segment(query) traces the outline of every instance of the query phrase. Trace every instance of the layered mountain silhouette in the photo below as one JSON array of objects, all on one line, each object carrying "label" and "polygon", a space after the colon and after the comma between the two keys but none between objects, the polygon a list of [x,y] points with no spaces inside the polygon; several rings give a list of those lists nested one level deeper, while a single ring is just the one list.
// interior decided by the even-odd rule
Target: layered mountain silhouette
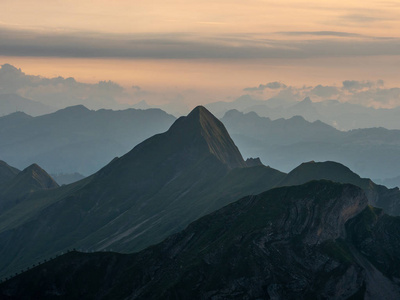
[{"label": "layered mountain silhouette", "polygon": [[161,241],[169,235],[185,228],[189,223],[246,195],[259,193],[271,188],[283,180],[284,173],[262,165],[256,160],[251,160],[246,163],[221,122],[203,107],[197,107],[186,117],[179,118],[167,132],[153,136],[135,147],[124,156],[115,159],[95,174],[73,184],[61,187],[57,189],[30,194],[28,198],[0,216],[0,244],[4,245],[0,251],[0,269],[3,275],[28,265],[37,260],[74,248],[89,250],[102,250],[111,249],[124,252],[136,251]]},{"label": "layered mountain silhouette", "polygon": [[[382,206],[394,215],[400,213],[398,188],[390,190],[375,185],[367,179],[362,179],[342,165],[329,162],[319,164],[311,163],[302,165],[288,175],[276,170],[262,165],[259,159],[244,160],[222,123],[202,106],[194,109],[188,116],[179,118],[167,132],[153,136],[135,147],[122,157],[113,159],[109,164],[93,175],[75,183],[57,188],[44,189],[26,194],[15,200],[11,206],[3,210],[0,216],[0,275],[6,276],[40,261],[74,248],[89,251],[104,251],[135,252],[150,246],[183,229],[193,221],[247,195],[254,195],[278,186],[301,184],[312,179],[326,179],[359,185],[367,194],[371,204]],[[52,185],[46,176],[38,176],[43,187]],[[31,166],[28,170],[37,170],[37,166]],[[30,186],[27,181],[23,186]]]},{"label": "layered mountain silhouette", "polygon": [[259,156],[263,162],[280,170],[288,172],[303,162],[312,160],[321,161],[337,161],[349,167],[354,171],[364,177],[375,178],[391,178],[399,175],[400,165],[399,155],[400,151],[400,130],[389,130],[382,128],[370,128],[347,131],[340,131],[320,121],[308,122],[303,117],[297,116],[286,119],[271,120],[270,118],[261,117],[254,112],[244,113],[234,110],[227,112],[221,120],[227,128],[236,144],[245,156]]},{"label": "layered mountain silhouette", "polygon": [[0,118],[0,158],[10,164],[20,169],[32,164],[36,163],[52,174],[77,172],[86,176],[93,174],[115,157],[122,155],[150,136],[165,131],[175,121],[174,117],[158,109],[142,110],[129,109],[120,111],[104,110],[92,111],[81,105],[66,108],[53,113],[35,117],[19,112]]},{"label": "layered mountain silhouette", "polygon": [[363,191],[353,185],[335,183],[328,181],[313,181],[303,185],[273,189],[257,196],[248,196],[192,223],[183,231],[170,237],[161,243],[135,254],[99,253],[85,254],[74,251],[35,267],[0,285],[0,294],[11,299],[27,297],[80,299],[84,298],[107,299],[317,299],[398,299],[400,295],[398,279],[400,275],[400,218],[387,216],[381,210],[370,207]]},{"label": "layered mountain silhouette", "polygon": [[249,95],[244,95],[231,102],[218,102],[207,104],[207,107],[220,118],[229,110],[235,109],[245,113],[254,112],[263,117],[267,117],[273,120],[281,118],[290,118],[294,116],[303,116],[307,121],[312,122],[319,120],[336,128],[342,130],[349,130],[361,128],[380,127],[384,127],[390,129],[400,129],[400,123],[398,117],[400,111],[400,107],[396,107],[392,109],[378,109],[336,100],[327,100],[319,102],[313,102],[308,96],[301,101],[287,95],[282,97],[275,97],[265,100],[256,99]]},{"label": "layered mountain silhouette", "polygon": [[8,177],[6,180],[2,180],[3,184],[0,184],[0,211],[13,206],[22,201],[33,193],[39,191],[54,189],[59,186],[48,173],[36,164],[30,166],[21,171],[10,166],[3,162],[1,164],[3,169],[0,173],[7,174],[8,176],[0,176],[4,179]]}]

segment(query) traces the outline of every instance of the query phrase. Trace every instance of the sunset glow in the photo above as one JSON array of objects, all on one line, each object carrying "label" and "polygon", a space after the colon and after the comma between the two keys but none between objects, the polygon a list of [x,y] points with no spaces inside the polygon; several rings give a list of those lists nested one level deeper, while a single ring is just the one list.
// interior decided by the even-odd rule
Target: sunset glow
[{"label": "sunset glow", "polygon": [[50,77],[63,76],[86,82],[97,82],[101,80],[112,80],[126,87],[136,85],[153,92],[162,93],[181,93],[192,88],[202,95],[208,93],[206,102],[217,99],[224,100],[240,95],[243,88],[269,81],[281,81],[291,85],[316,84],[339,84],[345,79],[366,80],[383,79],[388,86],[399,86],[400,82],[397,72],[400,66],[400,4],[396,1],[348,1],[344,3],[333,1],[215,1],[81,1],[13,1],[5,0],[0,5],[0,64],[9,63],[22,69],[25,73]]}]

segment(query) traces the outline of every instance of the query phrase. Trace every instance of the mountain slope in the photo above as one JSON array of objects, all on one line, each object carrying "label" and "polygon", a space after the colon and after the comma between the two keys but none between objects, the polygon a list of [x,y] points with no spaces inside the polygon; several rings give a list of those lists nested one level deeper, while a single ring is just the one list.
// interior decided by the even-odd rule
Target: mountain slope
[{"label": "mountain slope", "polygon": [[13,167],[12,167],[5,162],[0,160],[0,187],[4,184],[13,179],[20,171],[17,169]]},{"label": "mountain slope", "polygon": [[[260,165],[248,167],[220,121],[202,107],[197,107],[188,116],[178,119],[167,132],[153,136],[135,147],[124,156],[115,159],[97,173],[74,184],[47,192],[32,194],[28,200],[31,210],[20,216],[18,206],[6,216],[0,216],[0,244],[5,245],[1,252],[0,269],[3,275],[28,265],[37,259],[47,257],[73,247],[94,250],[112,249],[124,252],[136,251],[155,243],[180,230],[196,219],[246,195],[258,193],[271,188],[283,179],[285,174],[271,168]],[[22,257],[18,255],[21,251],[25,253]]]},{"label": "mountain slope", "polygon": [[0,207],[2,210],[11,206],[12,206],[14,201],[22,202],[23,198],[30,196],[29,194],[39,191],[53,189],[60,187],[51,177],[46,171],[41,168],[36,164],[34,164],[17,173],[17,175],[7,182],[7,184],[2,187],[0,191],[0,196],[1,200]]},{"label": "mountain slope", "polygon": [[[157,245],[135,254],[125,255],[110,253],[99,253],[87,254],[72,252],[30,270],[0,285],[0,292],[3,296],[20,297],[28,296],[51,297],[114,299],[199,299],[211,298],[220,299],[309,299],[313,298],[338,299],[373,297],[392,299],[400,297],[399,286],[393,278],[399,277],[400,258],[400,219],[388,216],[368,206],[366,197],[360,189],[352,185],[345,185],[324,181],[297,186],[274,189],[256,196],[246,197],[193,223],[180,233],[174,235]],[[375,259],[380,254],[384,254],[380,260]]]}]

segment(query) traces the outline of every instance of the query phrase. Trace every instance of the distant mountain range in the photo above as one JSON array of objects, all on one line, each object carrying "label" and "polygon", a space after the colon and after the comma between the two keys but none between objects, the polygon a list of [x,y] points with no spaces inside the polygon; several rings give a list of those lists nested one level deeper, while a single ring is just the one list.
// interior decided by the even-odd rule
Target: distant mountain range
[{"label": "distant mountain range", "polygon": [[161,243],[135,254],[99,253],[85,254],[74,251],[33,268],[0,285],[0,294],[11,299],[28,297],[43,298],[92,299],[398,299],[400,295],[399,283],[400,273],[400,218],[387,216],[380,210],[367,206],[367,199],[361,190],[353,185],[314,180],[304,185],[273,189],[257,196],[248,196],[192,223],[182,232],[172,236]]},{"label": "distant mountain range", "polygon": [[[166,131],[176,118],[157,109],[141,110],[131,109],[120,111],[103,110],[95,111],[89,110],[82,106],[74,106],[41,117],[32,117],[20,112],[0,117],[0,158],[21,170],[31,164],[36,163],[52,174],[71,174],[78,173],[85,177],[95,172],[114,158],[127,152],[134,146],[154,134]],[[230,110],[221,119],[226,126],[245,157],[260,157],[265,164],[287,172],[303,162],[312,160],[321,161],[332,160],[346,165],[363,176],[376,179],[390,186],[397,186],[398,180],[386,181],[382,180],[399,176],[400,164],[400,131],[380,128],[371,128],[347,131],[340,131],[320,121],[309,122],[300,116],[284,119],[273,120],[258,116],[255,112],[242,113],[237,110]],[[59,184],[70,183],[77,179],[71,178]]]},{"label": "distant mountain range", "polygon": [[74,173],[64,173],[50,174],[53,179],[60,185],[66,184],[70,184],[76,182],[85,178],[86,177],[81,174],[76,172]]},{"label": "distant mountain range", "polygon": [[391,178],[380,179],[374,180],[378,183],[389,187],[400,187],[400,176],[395,176],[397,177]]},{"label": "distant mountain range", "polygon": [[340,131],[320,121],[309,122],[300,116],[296,116],[289,119],[282,119],[272,120],[268,118],[258,116],[255,112],[243,113],[236,110],[232,110],[227,112],[221,120],[227,128],[235,142],[245,156],[259,156],[264,163],[281,170],[288,171],[303,162],[312,160],[321,161],[332,160],[344,164],[363,176],[373,178],[389,178],[398,176],[400,171],[400,130],[389,130],[382,128],[371,128],[346,131]]},{"label": "distant mountain range", "polygon": [[363,128],[378,127],[382,127],[390,129],[400,129],[400,121],[398,117],[400,113],[400,107],[389,109],[376,109],[355,104],[347,103],[343,103],[336,100],[330,100],[319,102],[312,102],[308,96],[300,102],[283,98],[273,98],[266,100],[253,99],[250,95],[244,95],[232,102],[218,102],[207,104],[206,107],[217,116],[221,117],[228,111],[234,109],[244,113],[251,112],[255,112],[260,116],[269,118],[273,120],[283,118],[288,119],[295,116],[301,116],[310,122],[321,121],[340,130],[349,130]]},{"label": "distant mountain range", "polygon": [[21,169],[36,162],[50,173],[73,173],[77,172],[87,176],[97,171],[115,157],[124,154],[137,144],[150,136],[164,131],[175,121],[174,117],[158,109],[142,110],[129,109],[121,111],[103,110],[93,111],[81,106],[74,106],[46,115],[33,117],[21,112],[14,113],[0,118],[0,158],[10,164]]},{"label": "distant mountain range", "polygon": [[183,229],[191,222],[247,195],[255,195],[274,187],[301,184],[308,180],[323,179],[355,184],[363,189],[370,204],[380,207],[392,215],[400,215],[400,193],[398,189],[390,189],[376,185],[368,179],[362,179],[343,165],[331,162],[303,164],[288,174],[264,166],[256,159],[243,160],[242,156],[222,123],[203,107],[197,107],[188,116],[177,119],[167,132],[156,135],[144,141],[120,158],[116,158],[106,166],[91,176],[72,184],[50,189],[44,189],[20,196],[16,194],[14,205],[3,211],[0,216],[0,276],[5,276],[42,260],[73,248],[95,251],[113,250],[121,252],[131,252],[144,249]]},{"label": "distant mountain range", "polygon": [[13,113],[18,112],[23,112],[26,114],[33,116],[37,116],[54,112],[58,109],[50,106],[33,100],[27,99],[15,94],[0,94],[0,117]]}]

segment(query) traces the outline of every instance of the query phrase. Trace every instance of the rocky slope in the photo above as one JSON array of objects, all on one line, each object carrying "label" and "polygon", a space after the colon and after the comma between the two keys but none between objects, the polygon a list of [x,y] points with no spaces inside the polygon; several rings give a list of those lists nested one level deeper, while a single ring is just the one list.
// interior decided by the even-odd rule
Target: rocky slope
[{"label": "rocky slope", "polygon": [[1,295],[10,299],[18,299],[23,297],[80,299],[85,298],[108,299],[312,299],[375,299],[379,298],[396,299],[400,296],[399,282],[400,258],[400,217],[390,217],[367,205],[368,200],[362,190],[352,185],[318,181],[299,186],[277,188],[256,196],[249,196],[198,220],[179,233],[170,237],[163,242],[135,254],[125,255],[110,253],[99,253],[87,254],[72,252],[36,267],[7,281],[0,286]]},{"label": "rocky slope", "polygon": [[380,208],[383,208],[386,213],[397,216],[400,215],[400,192],[398,188],[389,189],[384,186],[375,184],[371,179],[366,178],[362,178],[347,167],[339,163],[330,161],[322,162],[312,162],[303,163],[299,166],[288,173],[278,186],[286,186],[302,184],[312,180],[329,180],[342,183],[348,183],[353,184],[363,189],[367,196],[370,205],[376,206]]}]

